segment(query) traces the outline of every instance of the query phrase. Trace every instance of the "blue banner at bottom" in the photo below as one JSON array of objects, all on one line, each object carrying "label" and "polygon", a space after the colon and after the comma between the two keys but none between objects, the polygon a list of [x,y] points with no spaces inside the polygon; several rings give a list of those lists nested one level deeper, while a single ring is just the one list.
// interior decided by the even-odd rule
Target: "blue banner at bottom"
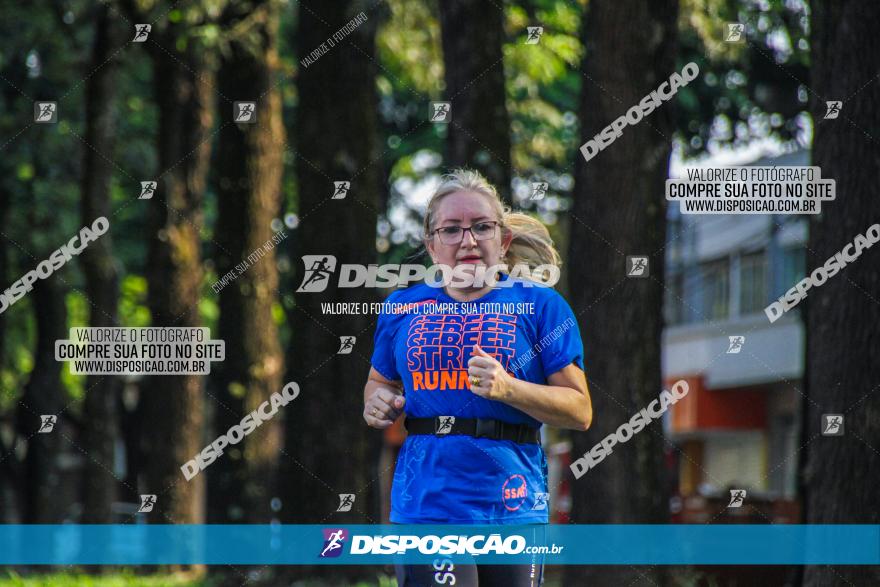
[{"label": "blue banner at bottom", "polygon": [[428,563],[446,558],[454,563],[521,564],[536,562],[553,565],[800,565],[805,564],[880,565],[880,525],[396,525],[6,525],[0,526],[0,565],[73,565],[77,564],[120,565],[201,564],[267,565]]}]

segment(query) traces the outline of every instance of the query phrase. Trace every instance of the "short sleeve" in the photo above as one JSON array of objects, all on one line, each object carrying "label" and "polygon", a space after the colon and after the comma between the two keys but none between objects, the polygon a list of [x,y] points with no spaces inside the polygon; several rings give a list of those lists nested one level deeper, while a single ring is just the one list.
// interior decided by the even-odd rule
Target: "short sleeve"
[{"label": "short sleeve", "polygon": [[373,352],[371,359],[372,366],[388,380],[396,381],[401,379],[395,364],[394,345],[395,336],[400,316],[393,315],[383,311],[378,316],[376,331],[375,329]]},{"label": "short sleeve", "polygon": [[538,342],[539,354],[545,375],[549,376],[565,367],[573,362],[584,371],[584,349],[577,320],[570,306],[560,294],[554,290],[550,290],[538,319],[538,328],[539,338]]}]

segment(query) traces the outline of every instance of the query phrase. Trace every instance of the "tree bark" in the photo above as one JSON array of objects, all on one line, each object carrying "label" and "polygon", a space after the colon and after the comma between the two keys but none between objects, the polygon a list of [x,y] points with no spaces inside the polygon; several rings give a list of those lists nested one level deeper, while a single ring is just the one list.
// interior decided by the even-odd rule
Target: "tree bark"
[{"label": "tree bark", "polygon": [[[59,413],[64,406],[64,392],[60,377],[63,363],[55,360],[55,340],[68,338],[66,330],[67,316],[63,289],[58,283],[59,277],[54,275],[46,279],[37,279],[31,294],[36,322],[37,342],[34,358],[34,366],[18,407],[18,433],[28,441],[25,462],[24,524],[58,524],[63,521],[64,511],[61,496],[61,474],[58,462],[63,444],[61,435],[72,433],[64,426],[63,417]],[[37,433],[41,426],[41,415],[57,415],[53,431],[46,433]]]},{"label": "tree bark", "polygon": [[[573,433],[573,456],[579,457],[658,396],[662,388],[660,345],[661,341],[665,227],[664,183],[667,175],[673,127],[672,103],[665,103],[635,126],[627,126],[620,137],[589,162],[577,153],[567,272],[572,302],[584,338],[586,371],[594,409],[594,421],[588,433]],[[675,71],[677,1],[592,0],[583,21],[582,40],[586,48],[579,115],[582,125],[581,142],[585,142],[647,95]],[[582,478],[573,480],[573,523],[651,524],[668,522],[668,489],[664,460],[664,439],[661,425],[657,421],[622,445]],[[642,581],[663,585],[663,572],[657,567],[570,567],[566,568],[566,584],[627,585]],[[626,278],[626,259],[628,255],[648,256],[650,278]]]},{"label": "tree bark", "polygon": [[[18,474],[19,464],[14,455],[9,454],[15,447],[18,439],[14,436],[9,447],[0,437],[0,454],[4,455],[0,466],[4,470],[0,476],[0,523],[13,523],[15,513],[21,511],[17,504],[22,495],[19,486],[21,482]],[[11,204],[12,194],[3,184],[0,188],[3,192],[0,196],[0,231],[7,235],[7,219]],[[8,257],[9,239],[4,236],[0,241],[0,283],[8,284],[9,262]],[[6,337],[7,331],[5,310],[0,316],[0,367],[5,366]],[[9,168],[9,164],[1,166],[4,171]],[[10,419],[14,423],[14,413]]]},{"label": "tree bark", "polygon": [[[160,169],[156,194],[144,202],[149,208],[150,219],[148,264],[149,286],[148,300],[153,326],[168,327],[201,326],[198,308],[202,275],[201,252],[202,206],[210,154],[210,133],[213,117],[214,74],[206,62],[204,52],[189,38],[188,49],[171,57],[159,49],[153,51],[154,83],[159,113],[158,157]],[[145,378],[141,396],[148,425],[145,442],[148,448],[144,493],[157,494],[157,502],[147,519],[155,523],[197,523],[204,519],[204,480],[201,475],[187,482],[179,467],[202,449],[203,401],[202,376],[168,375]],[[154,31],[162,48],[174,47],[178,31],[175,25],[164,31]]]},{"label": "tree bark", "polygon": [[[220,246],[217,252],[217,274],[220,278],[244,261],[248,266],[237,271],[235,280],[220,291],[219,336],[226,341],[227,360],[215,369],[218,404],[215,408],[215,433],[223,433],[282,388],[283,358],[272,308],[277,299],[278,279],[271,222],[279,210],[285,136],[281,112],[281,97],[273,78],[278,59],[276,46],[278,20],[277,3],[272,0],[238,5],[230,29],[244,17],[253,24],[250,32],[259,42],[247,44],[238,37],[231,42],[229,55],[222,61],[218,76],[218,88],[221,95],[256,102],[256,124],[228,124],[221,128],[216,162],[219,214],[215,238]],[[267,523],[272,519],[270,505],[281,447],[281,414],[264,423],[216,462],[208,472],[210,522]],[[232,119],[233,104],[221,99],[221,112],[224,119]],[[256,251],[266,252],[260,259],[249,262],[245,260]]]},{"label": "tree bark", "polygon": [[[296,307],[291,312],[293,339],[288,351],[289,381],[296,381],[302,389],[298,400],[285,408],[285,453],[282,457],[284,498],[282,514],[287,523],[380,523],[374,465],[382,434],[367,427],[362,418],[363,404],[362,391],[369,371],[374,315],[323,315],[322,302],[378,302],[374,288],[337,289],[337,272],[324,292],[295,294]],[[299,255],[334,255],[338,263],[371,264],[376,260],[376,229],[381,163],[377,140],[377,97],[375,91],[375,32],[379,15],[370,11],[365,22],[312,63],[299,69],[298,88],[296,167],[298,182],[300,225],[292,237]],[[325,4],[301,11],[296,46],[301,59],[311,53],[361,11],[361,2],[350,1]],[[329,573],[365,576],[362,567],[334,568],[319,566],[296,569],[304,576],[325,576]],[[351,512],[336,512],[342,493],[356,494]],[[357,337],[352,353],[337,355],[342,335]],[[335,181],[350,181],[350,189],[344,199],[332,199]],[[296,257],[296,288],[303,280],[303,261]]]},{"label": "tree bark", "polygon": [[[117,62],[107,60],[120,41],[120,35],[115,30],[106,5],[97,9],[90,70],[94,73],[86,80],[85,101],[86,114],[85,141],[94,148],[84,150],[81,213],[82,224],[89,227],[97,217],[110,217],[110,198],[111,165],[98,153],[113,153],[115,140],[116,114],[113,104],[116,96]],[[83,445],[90,458],[84,459],[82,523],[112,523],[111,504],[116,500],[117,480],[110,472],[114,469],[114,447],[117,431],[116,397],[121,391],[122,379],[112,376],[89,376],[86,380],[86,390],[83,409]],[[100,239],[90,244],[81,257],[86,278],[85,288],[90,310],[90,326],[95,327],[118,326],[118,274],[113,252],[111,230]]]},{"label": "tree bark", "polygon": [[441,33],[445,71],[445,100],[451,102],[452,119],[448,126],[446,162],[450,167],[467,166],[479,170],[496,186],[502,196],[509,201],[511,193],[511,164],[510,121],[505,102],[506,97],[502,45],[504,41],[503,20],[504,14],[495,3],[482,0],[448,0],[439,2]]},{"label": "tree bark", "polygon": [[[880,249],[876,244],[822,285],[810,290],[806,301],[807,347],[805,418],[802,427],[807,455],[803,477],[805,524],[877,524],[880,520],[880,497],[874,489],[880,469],[880,362],[876,361],[880,350],[878,293],[880,289]],[[815,128],[812,164],[821,168],[822,177],[835,179],[837,199],[823,204],[821,216],[812,217],[806,267],[808,275],[870,226],[880,221],[880,207],[875,184],[879,173],[880,85],[876,82],[880,63],[880,44],[874,28],[880,20],[880,5],[866,0],[820,1],[813,2],[811,106]],[[840,584],[868,585],[880,582],[879,567],[839,566],[808,566],[803,573],[805,586]],[[822,414],[844,414],[844,436],[821,436]],[[844,101],[838,118],[825,120],[826,101]]]}]

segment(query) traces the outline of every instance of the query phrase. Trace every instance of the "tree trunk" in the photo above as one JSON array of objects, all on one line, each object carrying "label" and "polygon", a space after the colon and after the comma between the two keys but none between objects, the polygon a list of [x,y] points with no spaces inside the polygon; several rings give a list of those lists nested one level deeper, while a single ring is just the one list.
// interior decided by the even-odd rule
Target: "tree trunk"
[{"label": "tree trunk", "polygon": [[[115,32],[108,6],[100,6],[97,11],[90,70],[95,73],[86,81],[86,117],[85,140],[94,148],[84,150],[81,216],[83,225],[89,227],[98,216],[110,216],[110,184],[113,168],[99,153],[112,153],[114,148],[116,111],[113,107],[116,95],[116,61],[107,62],[110,53],[118,44],[121,36]],[[83,408],[84,448],[90,457],[84,460],[83,523],[111,523],[111,505],[116,499],[117,482],[115,477],[107,472],[114,469],[114,444],[117,432],[116,397],[121,391],[121,378],[112,376],[89,376],[86,380],[86,389]],[[117,326],[118,276],[112,250],[112,230],[85,250],[81,257],[86,278],[85,288],[90,310],[90,326],[95,327]]]},{"label": "tree trunk", "polygon": [[[285,521],[293,523],[380,523],[374,465],[381,441],[381,432],[368,428],[362,419],[363,403],[362,392],[369,370],[375,315],[324,315],[321,302],[378,302],[377,291],[365,288],[337,289],[335,272],[322,293],[298,293],[292,315],[292,343],[288,350],[289,380],[297,381],[301,388],[299,399],[285,408],[285,453],[282,457]],[[296,167],[298,182],[300,225],[294,234],[296,250],[303,255],[333,255],[338,263],[372,264],[376,258],[376,228],[381,164],[377,141],[377,100],[375,89],[375,32],[379,16],[371,11],[364,22],[315,61],[299,70],[298,89]],[[327,3],[317,8],[301,11],[296,43],[298,56],[307,56],[360,12],[360,1]],[[320,566],[296,569],[304,576],[324,576],[328,573],[363,575],[366,571],[360,567],[333,568]],[[351,512],[336,512],[342,493],[356,494]],[[352,353],[337,355],[341,336],[357,337]],[[335,181],[351,182],[345,199],[332,199]],[[296,257],[296,287],[303,281],[303,261]]]},{"label": "tree trunk", "polygon": [[[18,439],[13,435],[12,444],[8,447],[0,434],[0,454],[5,455],[0,465],[2,469],[0,476],[0,523],[14,523],[16,512],[21,512],[17,502],[23,495],[18,488],[21,482],[18,472],[19,466],[15,455],[9,454],[16,445]],[[12,193],[4,186],[0,186],[0,231],[7,235],[7,219],[11,204]],[[8,278],[9,270],[8,254],[9,238],[0,238],[0,283],[9,284],[12,280]],[[5,366],[6,336],[6,316],[5,311],[0,314],[0,367]],[[9,164],[1,166],[4,171],[9,168]],[[14,413],[9,420],[14,423]]]},{"label": "tree trunk", "polygon": [[[4,237],[0,239],[0,283],[7,284],[12,283],[7,274],[9,273],[8,251],[10,240]],[[4,191],[0,197],[0,231],[7,235],[7,220],[11,206],[12,193],[1,187]],[[0,366],[2,366],[5,355],[6,345],[6,316],[5,311],[0,314]]]},{"label": "tree trunk", "polygon": [[504,39],[503,22],[504,14],[495,3],[481,0],[450,0],[439,2],[441,32],[445,69],[445,100],[451,102],[451,121],[448,125],[446,164],[450,166],[469,166],[482,172],[497,188],[502,196],[509,201],[511,194],[511,163],[510,122],[507,110],[502,47]]},{"label": "tree trunk", "polygon": [[[880,376],[878,325],[880,321],[880,305],[876,302],[880,288],[880,248],[876,244],[819,287],[810,290],[806,301],[807,347],[805,420],[803,424],[806,464],[803,476],[805,524],[880,524],[880,496],[872,490],[880,470],[880,400],[877,392]],[[877,130],[880,126],[880,85],[875,81],[880,64],[880,44],[874,28],[880,20],[880,4],[866,0],[822,1],[812,3],[812,111],[815,128],[813,164],[821,168],[822,177],[836,180],[837,200],[823,204],[821,216],[812,218],[806,267],[809,274],[880,219],[880,201],[877,197],[876,182],[880,168]],[[880,583],[880,567],[837,566],[809,566],[804,571],[805,586],[840,584],[868,585]],[[821,436],[822,414],[843,414],[843,436]],[[826,101],[844,101],[838,118],[825,120]]]},{"label": "tree trunk", "polygon": [[[63,415],[59,414],[64,406],[64,392],[60,377],[64,363],[55,360],[55,340],[68,338],[66,330],[67,316],[63,289],[59,284],[59,277],[55,275],[37,280],[31,293],[36,323],[37,346],[34,355],[34,366],[18,407],[18,433],[28,440],[25,462],[24,524],[58,524],[63,521],[64,511],[61,496],[61,477],[58,463],[63,445],[62,434],[70,434],[71,430],[64,428]],[[57,415],[53,430],[47,433],[37,433],[41,426],[41,415]]]},{"label": "tree trunk", "polygon": [[[593,427],[586,433],[573,433],[573,455],[577,458],[656,398],[662,389],[660,344],[661,340],[665,221],[664,183],[667,175],[673,126],[672,103],[665,103],[635,126],[627,126],[619,138],[588,163],[579,151],[577,157],[567,270],[572,302],[584,338],[586,371],[594,409]],[[633,0],[592,0],[581,31],[586,50],[579,116],[582,124],[581,141],[585,142],[652,91],[675,71],[677,1],[644,2]],[[668,522],[668,490],[664,460],[664,439],[661,423],[655,422],[623,444],[583,477],[573,480],[573,523],[651,524]],[[664,575],[658,567],[566,567],[566,584],[629,585],[641,581],[663,585]],[[629,254],[649,257],[649,278],[626,278],[626,258]]]},{"label": "tree trunk", "polygon": [[[231,24],[231,29],[243,17],[252,23],[259,45],[249,47],[236,39],[231,42],[230,53],[222,62],[218,76],[218,88],[221,95],[256,102],[257,118],[255,124],[226,124],[220,131],[217,158],[217,189],[219,205],[216,239],[220,247],[217,253],[217,274],[220,278],[244,261],[248,266],[237,271],[235,280],[220,291],[219,337],[226,341],[226,361],[215,368],[218,404],[215,408],[215,434],[223,433],[282,388],[283,356],[271,307],[277,300],[278,278],[271,222],[278,212],[281,195],[285,133],[281,116],[281,98],[272,76],[278,61],[276,46],[278,20],[276,2],[263,1],[239,6],[245,8]],[[270,501],[274,494],[278,459],[281,448],[281,414],[263,424],[222,457],[208,471],[209,521],[219,523],[268,523],[271,519]],[[232,118],[233,103],[221,99],[221,114],[224,120]],[[251,262],[245,260],[256,251],[266,254]],[[286,409],[297,409],[294,403]]]},{"label": "tree trunk", "polygon": [[[206,64],[201,51],[190,38],[188,49],[172,57],[159,50],[153,52],[155,90],[159,113],[159,132],[158,151],[160,172],[155,197],[142,203],[149,207],[150,219],[148,268],[149,282],[148,301],[154,326],[169,327],[200,326],[198,307],[202,274],[201,252],[202,204],[210,155],[210,130],[212,126],[214,85],[213,72]],[[156,505],[147,518],[154,523],[197,523],[203,520],[204,481],[201,475],[187,482],[179,468],[202,448],[203,401],[201,376],[168,375],[146,377],[141,396],[148,425],[146,443],[148,449],[145,493],[157,495]],[[173,27],[159,36],[159,45],[173,48],[177,31]]]}]

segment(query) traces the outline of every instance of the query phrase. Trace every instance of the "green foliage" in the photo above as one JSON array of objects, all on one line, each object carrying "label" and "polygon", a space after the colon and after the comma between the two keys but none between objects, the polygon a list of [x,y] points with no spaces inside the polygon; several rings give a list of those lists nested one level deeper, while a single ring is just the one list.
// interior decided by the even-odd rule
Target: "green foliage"
[{"label": "green foliage", "polygon": [[[377,80],[381,93],[386,96],[394,89],[408,93],[411,100],[428,99],[439,99],[444,86],[443,79],[443,66],[439,24],[435,9],[422,0],[389,0],[390,17],[387,23],[377,31],[377,54],[383,66]],[[427,94],[421,98],[417,94]]]},{"label": "green foliage", "polygon": [[18,180],[24,182],[32,180],[34,176],[34,170],[33,165],[27,162],[21,162],[18,166],[16,175]]},{"label": "green foliage", "polygon": [[[76,327],[89,326],[89,313],[93,310],[82,291],[69,291],[64,298],[68,316],[68,328]],[[85,392],[85,376],[71,374],[68,362],[61,362],[61,382],[70,398],[78,401],[83,399]]]},{"label": "green foliage", "polygon": [[35,333],[36,327],[32,315],[31,303],[27,298],[23,298],[10,309],[3,313],[3,317],[6,322],[5,326],[3,346],[4,350],[3,360],[0,364],[0,408],[4,413],[14,408],[17,403],[29,375],[33,368],[34,359],[32,350],[36,339]]},{"label": "green foliage", "polygon": [[120,285],[119,316],[120,326],[131,327],[145,327],[151,325],[151,318],[147,302],[147,281],[144,277],[136,275],[127,275],[122,278]]},{"label": "green foliage", "polygon": [[[509,40],[504,46],[507,103],[511,118],[512,161],[514,169],[518,174],[544,176],[549,169],[564,169],[574,154],[578,138],[575,115],[580,78],[578,72],[583,55],[583,49],[578,36],[580,21],[580,9],[570,3],[552,0],[539,3],[532,21],[523,6],[509,5],[506,12],[506,28]],[[538,43],[525,44],[527,26],[543,26],[543,32]]]},{"label": "green foliage", "polygon": [[21,576],[14,572],[8,571],[5,577],[0,576],[0,587],[179,587],[209,587],[215,583],[206,579],[194,579],[181,575],[136,575],[132,572],[128,571],[118,574],[102,575],[70,574],[64,573],[27,576]]},{"label": "green foliage", "polygon": [[[677,135],[682,138],[683,155],[691,156],[726,145],[740,146],[757,139],[773,137],[783,141],[798,141],[801,145],[808,144],[811,138],[807,110],[807,84],[809,80],[809,4],[802,0],[682,0],[679,19],[680,67],[692,60],[700,66],[701,76],[677,95],[678,105]],[[737,22],[744,24],[746,43],[723,43],[726,23]]]},{"label": "green foliage", "polygon": [[217,302],[214,298],[207,296],[202,296],[199,301],[199,314],[203,325],[210,328],[212,335],[216,335],[217,329],[217,323],[219,319],[219,306]]}]

